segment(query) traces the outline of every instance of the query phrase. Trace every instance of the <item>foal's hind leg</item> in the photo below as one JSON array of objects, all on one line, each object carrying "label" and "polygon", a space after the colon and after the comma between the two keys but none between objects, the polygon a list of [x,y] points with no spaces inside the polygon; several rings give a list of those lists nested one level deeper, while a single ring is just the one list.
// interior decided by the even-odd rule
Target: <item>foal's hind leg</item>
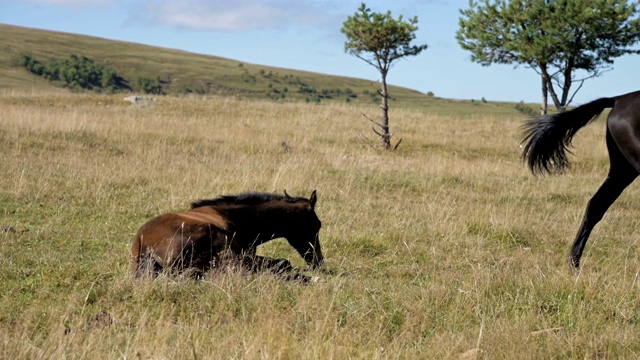
[{"label": "foal's hind leg", "polygon": [[606,139],[610,160],[610,169],[607,177],[604,182],[593,196],[588,203],[579,229],[569,255],[570,264],[576,268],[579,267],[581,257],[587,241],[591,232],[594,227],[602,218],[610,206],[619,196],[628,185],[638,176],[638,172],[634,166],[627,160],[620,150],[608,129]]},{"label": "foal's hind leg", "polygon": [[151,256],[143,256],[136,265],[134,273],[135,278],[140,278],[148,276],[154,278],[162,271],[163,267]]}]

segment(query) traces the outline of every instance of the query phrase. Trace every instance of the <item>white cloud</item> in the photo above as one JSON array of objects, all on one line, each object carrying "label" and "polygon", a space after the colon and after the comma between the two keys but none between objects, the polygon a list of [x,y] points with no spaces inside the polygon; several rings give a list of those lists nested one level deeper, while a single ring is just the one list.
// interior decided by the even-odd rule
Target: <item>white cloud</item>
[{"label": "white cloud", "polygon": [[29,0],[27,1],[33,3],[46,4],[57,5],[70,6],[74,7],[81,6],[105,5],[116,2],[117,1],[111,0]]},{"label": "white cloud", "polygon": [[229,30],[234,31],[285,27],[293,25],[316,25],[328,21],[327,15],[308,2],[300,0],[281,0],[277,1],[251,0],[217,0],[213,1],[191,0],[164,0],[148,5],[147,10],[147,16],[154,22],[161,25],[168,25],[198,29]]}]

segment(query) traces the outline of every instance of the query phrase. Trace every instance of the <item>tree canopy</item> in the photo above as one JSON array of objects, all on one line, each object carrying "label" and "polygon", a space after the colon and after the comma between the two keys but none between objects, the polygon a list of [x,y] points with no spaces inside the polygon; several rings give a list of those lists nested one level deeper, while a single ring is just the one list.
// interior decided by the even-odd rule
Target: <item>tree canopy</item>
[{"label": "tree canopy", "polygon": [[383,13],[374,13],[363,3],[356,13],[348,17],[341,30],[347,37],[344,51],[361,59],[380,70],[389,70],[393,63],[402,58],[417,55],[427,48],[427,45],[412,45],[411,43],[416,37],[415,33],[418,29],[417,24],[418,20],[416,16],[406,21],[401,14],[397,19],[393,18],[390,11]]},{"label": "tree canopy", "polygon": [[[549,94],[558,110],[564,110],[586,79],[597,77],[610,68],[616,58],[626,54],[640,53],[639,49],[633,46],[640,40],[640,28],[639,7],[637,3],[624,0],[485,0],[480,2],[470,1],[469,9],[460,10],[459,28],[456,37],[461,47],[471,52],[471,60],[482,65],[503,64],[524,65],[534,69],[542,78],[542,111],[546,114],[546,102]],[[572,85],[579,84],[576,90],[571,94]]]}]

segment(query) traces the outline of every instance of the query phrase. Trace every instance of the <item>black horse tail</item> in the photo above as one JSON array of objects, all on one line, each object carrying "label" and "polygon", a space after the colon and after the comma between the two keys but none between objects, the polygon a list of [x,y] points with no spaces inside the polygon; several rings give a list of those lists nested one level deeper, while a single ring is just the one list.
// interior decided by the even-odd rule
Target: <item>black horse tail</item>
[{"label": "black horse tail", "polygon": [[562,173],[569,165],[567,155],[573,137],[577,131],[591,122],[606,108],[612,108],[615,104],[617,98],[601,98],[565,112],[542,116],[530,119],[523,125],[523,139],[521,143],[525,143],[522,154],[522,158],[534,175],[545,174]]}]

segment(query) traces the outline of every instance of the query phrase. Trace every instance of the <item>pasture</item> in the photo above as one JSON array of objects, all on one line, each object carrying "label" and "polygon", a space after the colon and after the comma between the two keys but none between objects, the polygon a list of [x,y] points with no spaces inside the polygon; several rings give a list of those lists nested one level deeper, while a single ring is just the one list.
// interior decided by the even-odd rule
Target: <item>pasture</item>
[{"label": "pasture", "polygon": [[[219,97],[162,97],[148,107],[133,107],[118,96],[4,91],[0,97],[0,337],[0,358],[185,359],[234,358],[259,359],[302,359],[615,358],[640,357],[640,280],[639,217],[640,193],[633,183],[594,230],[577,274],[571,273],[565,259],[587,202],[606,176],[608,163],[602,118],[576,135],[572,169],[563,176],[534,178],[520,161],[520,127],[524,116],[465,110],[436,114],[427,109],[391,109],[391,127],[403,141],[396,153],[379,152],[362,142],[358,132],[371,133],[361,113],[378,116],[377,106],[261,102]],[[316,273],[322,282],[306,285],[284,281],[271,274],[246,275],[230,271],[211,274],[201,281],[172,277],[136,281],[131,274],[130,244],[137,228],[148,219],[163,212],[187,210],[193,200],[246,191],[282,192],[285,188],[290,195],[307,197],[316,188],[318,195],[316,211],[323,225],[320,235],[327,271]],[[288,258],[302,270],[304,261],[283,239],[260,246],[260,255]]]}]

